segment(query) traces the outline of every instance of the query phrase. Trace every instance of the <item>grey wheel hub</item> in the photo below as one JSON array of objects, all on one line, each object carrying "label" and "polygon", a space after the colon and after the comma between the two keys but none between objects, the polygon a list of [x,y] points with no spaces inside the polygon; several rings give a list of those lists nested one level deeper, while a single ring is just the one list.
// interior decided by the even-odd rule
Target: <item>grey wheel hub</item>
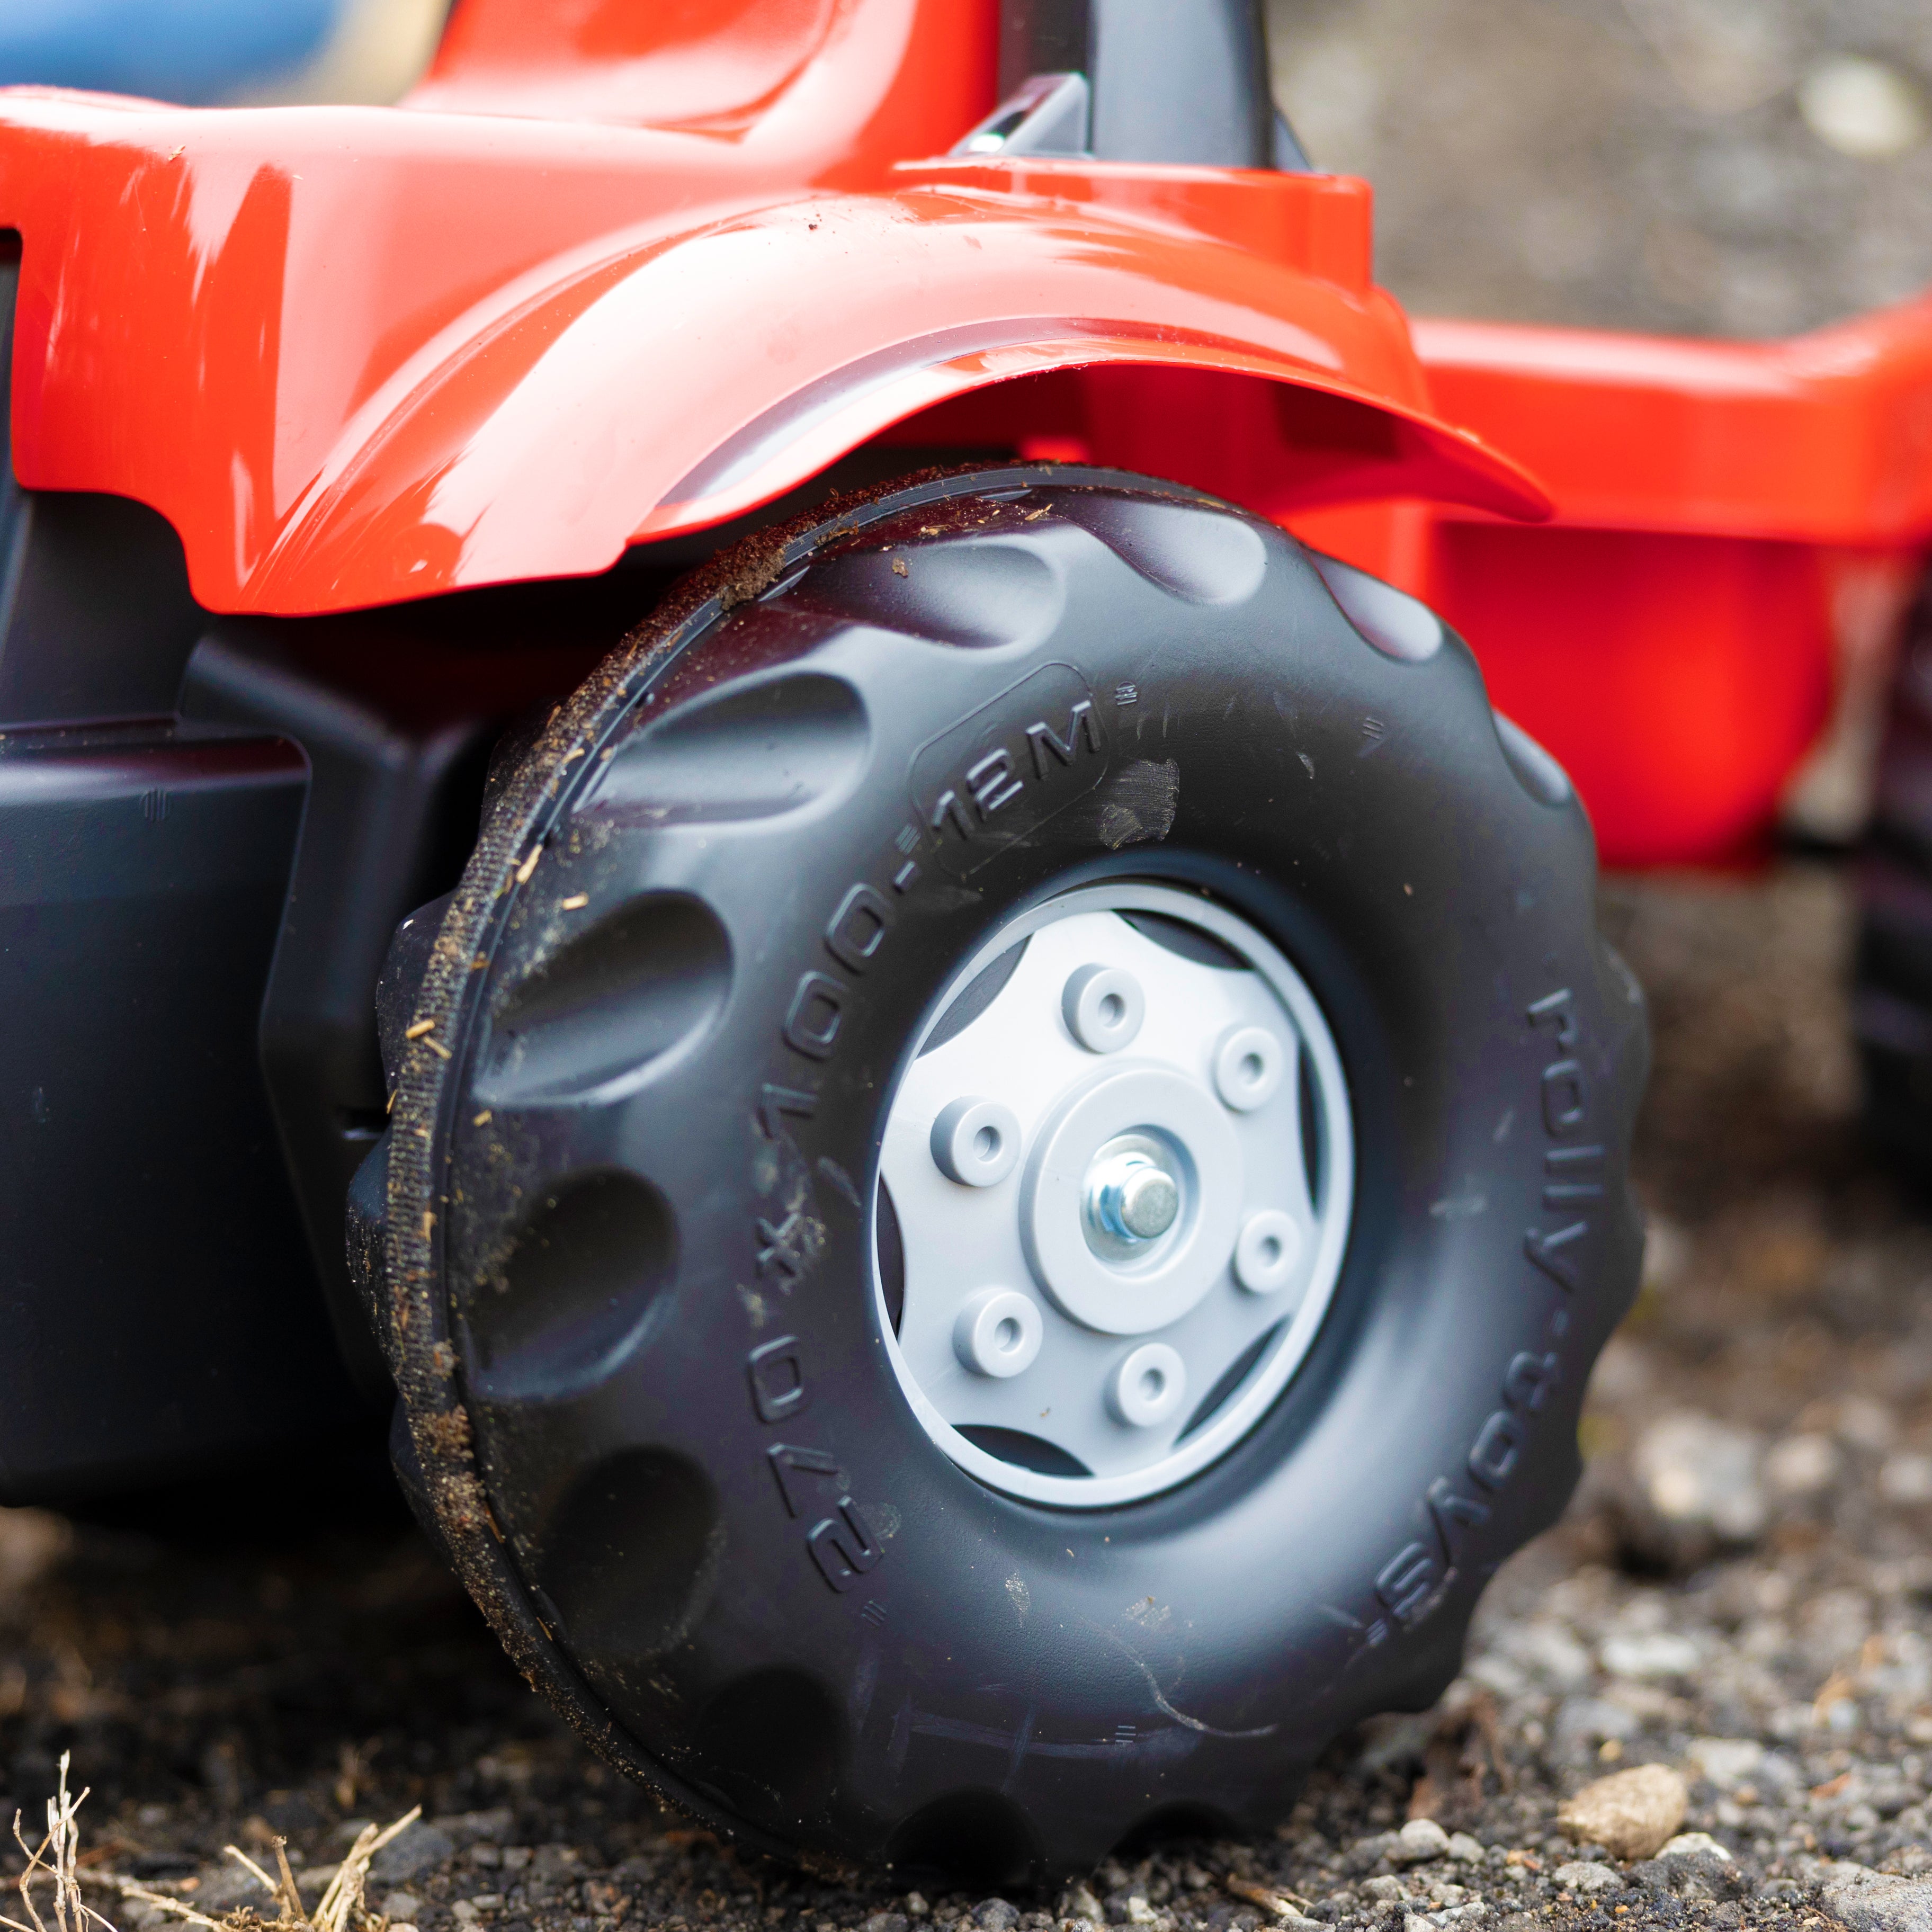
[{"label": "grey wheel hub", "polygon": [[896,1371],[928,1432],[963,1468],[1008,1493],[1066,1506],[1114,1504],[1172,1486],[1226,1451],[1256,1424],[1306,1354],[1338,1277],[1353,1199],[1353,1144],[1346,1084],[1333,1037],[1310,992],[1289,962],[1251,925],[1218,905],[1165,886],[1124,883],[1068,892],[1008,922],[960,970],[944,995],[889,1106],[880,1174],[898,1240],[883,1244],[879,1288]]}]

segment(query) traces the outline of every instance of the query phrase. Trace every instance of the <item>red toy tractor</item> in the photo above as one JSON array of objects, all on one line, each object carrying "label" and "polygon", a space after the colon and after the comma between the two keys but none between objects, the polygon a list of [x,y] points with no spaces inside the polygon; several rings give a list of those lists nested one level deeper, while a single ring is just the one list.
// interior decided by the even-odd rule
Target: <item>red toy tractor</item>
[{"label": "red toy tractor", "polygon": [[[400,107],[200,111],[34,89],[0,96],[11,377],[0,645],[0,1217],[8,1335],[0,1490],[54,1502],[390,1429],[402,1484],[514,1657],[607,1759],[752,1844],[1026,1879],[1084,1869],[1128,1832],[1183,1820],[1263,1827],[1338,1730],[1441,1691],[1484,1580],[1568,1496],[1584,1380],[1634,1288],[1641,1241],[1625,1167],[1646,1053],[1641,996],[1594,930],[1595,847],[1625,861],[1719,856],[1753,836],[1825,714],[1834,599],[1907,568],[1932,529],[1932,316],[1912,310],[1778,350],[1408,322],[1371,279],[1368,188],[1312,170],[1270,104],[1258,10],[1241,0],[461,0],[431,74]],[[1910,840],[1893,860],[1892,979],[1874,980],[1903,1110],[1927,1054]]]}]

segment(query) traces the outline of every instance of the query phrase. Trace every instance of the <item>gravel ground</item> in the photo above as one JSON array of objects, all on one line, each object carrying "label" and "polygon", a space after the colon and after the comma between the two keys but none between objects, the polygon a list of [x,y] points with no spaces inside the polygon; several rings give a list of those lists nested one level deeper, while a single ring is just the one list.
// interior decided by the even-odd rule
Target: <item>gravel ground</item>
[{"label": "gravel ground", "polygon": [[[1298,1918],[1412,1932],[1461,1925],[1814,1923],[1822,1899],[1859,1929],[1932,1923],[1932,1229],[1858,1144],[1840,987],[1848,904],[1838,871],[1794,864],[1752,881],[1613,883],[1604,921],[1652,991],[1659,1053],[1639,1166],[1655,1222],[1644,1296],[1598,1372],[1585,1426],[1589,1474],[1564,1523],[1504,1569],[1484,1604],[1466,1673],[1434,1712],[1383,1720],[1338,1743],[1279,1836],[1262,1844],[1189,1844],[1102,1870],[1060,1900],[908,1896],[884,1881],[812,1876],[734,1856],[592,1762],[520,1683],[413,1532],[352,1485],[336,1503],[293,1490],[182,1499],[135,1526],[0,1513],[0,1763],[16,1802],[38,1810],[64,1750],[94,1791],[82,1814],[88,1856],[213,1917],[262,1896],[220,1850],[230,1841],[262,1856],[284,1834],[310,1904],[360,1824],[422,1806],[425,1820],[377,1859],[371,1907],[422,1932],[612,1932],[617,1925],[909,1930],[913,1919],[1046,1932],[1053,1914],[1188,1932]],[[1609,1825],[1558,1827],[1562,1803],[1602,1774],[1663,1765],[1663,1807],[1633,1846]],[[158,1909],[95,1888],[94,1899],[123,1928],[159,1924]],[[1844,1882],[1867,1870],[1929,1880],[1850,1892]]]},{"label": "gravel ground", "polygon": [[1495,316],[1676,332],[1778,335],[1908,296],[1932,281],[1932,142],[1922,139],[1932,77],[1932,10],[1921,0],[1269,0],[1276,89],[1311,154],[1324,165],[1366,175],[1378,190],[1378,272],[1417,313]]},{"label": "gravel ground", "polygon": [[[1504,1570],[1484,1604],[1466,1672],[1438,1709],[1341,1739],[1274,1840],[1174,1846],[1058,1899],[932,1898],[740,1859],[590,1762],[511,1670],[458,1590],[367,1472],[272,1472],[248,1492],[181,1496],[112,1522],[0,1511],[0,1787],[34,1816],[71,1752],[94,1903],[124,1928],[162,1923],[158,1907],[113,1895],[111,1872],[215,1918],[265,1896],[221,1851],[231,1841],[266,1860],[282,1836],[310,1906],[364,1821],[424,1814],[377,1858],[368,1901],[398,1931],[611,1932],[620,1926],[909,1932],[915,1921],[1037,1932],[1071,1916],[1177,1931],[1314,1921],[1415,1932],[1436,1928],[1848,1923],[1860,1932],[1932,1924],[1932,1227],[1858,1143],[1840,986],[1848,912],[1839,874],[1792,865],[1757,880],[1613,883],[1604,920],[1652,991],[1659,1052],[1638,1163],[1654,1223],[1645,1294],[1597,1374],[1584,1428],[1589,1473],[1566,1521]],[[1861,160],[1820,137],[1799,104],[1805,82],[1838,55],[1873,56],[1921,102],[1932,67],[1932,14],[1902,0],[1273,0],[1282,91],[1318,156],[1370,173],[1382,198],[1383,274],[1418,310],[1765,333],[1814,323],[1932,281],[1932,143]],[[1656,1765],[1634,1818],[1558,1812],[1597,1779]]]}]

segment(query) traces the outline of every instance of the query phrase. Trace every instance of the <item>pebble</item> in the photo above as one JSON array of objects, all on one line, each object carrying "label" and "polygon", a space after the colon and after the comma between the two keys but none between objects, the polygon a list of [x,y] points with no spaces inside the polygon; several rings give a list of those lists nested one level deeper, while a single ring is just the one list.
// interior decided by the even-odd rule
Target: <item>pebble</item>
[{"label": "pebble", "polygon": [[381,1900],[380,1910],[382,1916],[392,1921],[415,1920],[422,1909],[421,1900],[415,1895],[403,1890],[392,1891]]},{"label": "pebble", "polygon": [[1604,1670],[1611,1676],[1636,1678],[1684,1677],[1695,1672],[1702,1657],[1698,1645],[1682,1635],[1667,1631],[1612,1636],[1602,1646],[1601,1658]]},{"label": "pebble", "polygon": [[1692,1740],[1687,1754],[1702,1776],[1721,1789],[1730,1789],[1758,1773],[1767,1755],[1763,1745],[1755,1739],[1702,1738]]},{"label": "pebble", "polygon": [[1844,1458],[1835,1443],[1828,1436],[1810,1432],[1787,1436],[1774,1445],[1765,1456],[1762,1470],[1766,1480],[1774,1491],[1790,1496],[1813,1496],[1832,1487],[1842,1472]]},{"label": "pebble", "polygon": [[1688,1808],[1688,1792],[1681,1776],[1666,1766],[1648,1764],[1612,1774],[1585,1786],[1562,1806],[1558,1814],[1558,1827],[1576,1842],[1599,1844],[1620,1858],[1640,1859],[1652,1856],[1678,1830]]},{"label": "pebble", "polygon": [[454,1856],[457,1846],[449,1833],[420,1821],[409,1826],[377,1853],[370,1865],[370,1877],[377,1883],[393,1886],[413,1880],[436,1869]]},{"label": "pebble", "polygon": [[224,1914],[246,1904],[267,1904],[268,1898],[258,1880],[239,1866],[232,1863],[214,1868],[203,1876],[194,1895],[197,1909],[214,1915]]},{"label": "pebble", "polygon": [[446,1834],[460,1848],[482,1844],[500,1844],[513,1830],[515,1816],[507,1807],[436,1816],[428,1821],[428,1828]]},{"label": "pebble", "polygon": [[1854,1932],[1932,1932],[1932,1883],[1923,1880],[1881,1874],[1856,1865],[1840,1864],[1818,1890],[1818,1900],[1825,1910]]},{"label": "pebble", "polygon": [[1586,1895],[1623,1888],[1624,1880],[1612,1867],[1597,1861],[1574,1861],[1558,1867],[1552,1876],[1557,1886]]},{"label": "pebble", "polygon": [[1748,1546],[1762,1534],[1769,1519],[1768,1505],[1759,1478],[1761,1439],[1754,1433],[1695,1412],[1678,1411],[1652,1424],[1640,1438],[1630,1462],[1639,1496],[1653,1519],[1646,1527],[1682,1562],[1696,1559],[1714,1545]]},{"label": "pebble", "polygon": [[1798,91],[1798,104],[1805,124],[1822,143],[1839,152],[1862,160],[1890,159],[1908,152],[1926,138],[1928,118],[1922,98],[1914,83],[1897,68],[1885,62],[1857,55],[1834,54],[1820,62],[1804,76]]},{"label": "pebble", "polygon": [[1442,1858],[1450,1852],[1450,1836],[1438,1823],[1426,1817],[1409,1820],[1402,1828],[1386,1854],[1392,1864],[1411,1865]]},{"label": "pebble", "polygon": [[1063,1919],[1083,1919],[1104,1923],[1106,1915],[1100,1900],[1088,1886],[1083,1884],[1068,1887],[1060,1895],[1056,1910],[1056,1917]]},{"label": "pebble", "polygon": [[1877,1482],[1881,1495],[1889,1502],[1912,1506],[1932,1502],[1932,1456],[1916,1452],[1903,1452],[1890,1456],[1881,1466]]},{"label": "pebble", "polygon": [[1657,1857],[1663,1860],[1709,1858],[1725,1863],[1732,1862],[1731,1852],[1706,1832],[1695,1832],[1677,1834],[1666,1841],[1656,1853]]},{"label": "pebble", "polygon": [[1483,1862],[1486,1856],[1485,1849],[1480,1841],[1466,1832],[1458,1832],[1449,1835],[1447,1850],[1448,1856],[1458,1862],[1478,1864]]}]

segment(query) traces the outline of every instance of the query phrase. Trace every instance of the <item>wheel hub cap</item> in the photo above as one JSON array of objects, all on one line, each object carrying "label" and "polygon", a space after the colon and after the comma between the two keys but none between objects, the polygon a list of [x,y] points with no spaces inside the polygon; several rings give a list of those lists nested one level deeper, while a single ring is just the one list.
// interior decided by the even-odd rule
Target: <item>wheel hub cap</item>
[{"label": "wheel hub cap", "polygon": [[1074,1507],[1116,1503],[1172,1486],[1228,1449],[1258,1421],[1306,1351],[1339,1274],[1352,1198],[1352,1139],[1346,1082],[1326,1021],[1294,968],[1256,928],[1220,906],[1166,886],[1126,883],[1070,892],[1009,922],[968,960],[938,1002],[889,1106],[880,1173],[880,1296],[895,1369],[927,1431],[963,1468],[1006,1492]]}]

